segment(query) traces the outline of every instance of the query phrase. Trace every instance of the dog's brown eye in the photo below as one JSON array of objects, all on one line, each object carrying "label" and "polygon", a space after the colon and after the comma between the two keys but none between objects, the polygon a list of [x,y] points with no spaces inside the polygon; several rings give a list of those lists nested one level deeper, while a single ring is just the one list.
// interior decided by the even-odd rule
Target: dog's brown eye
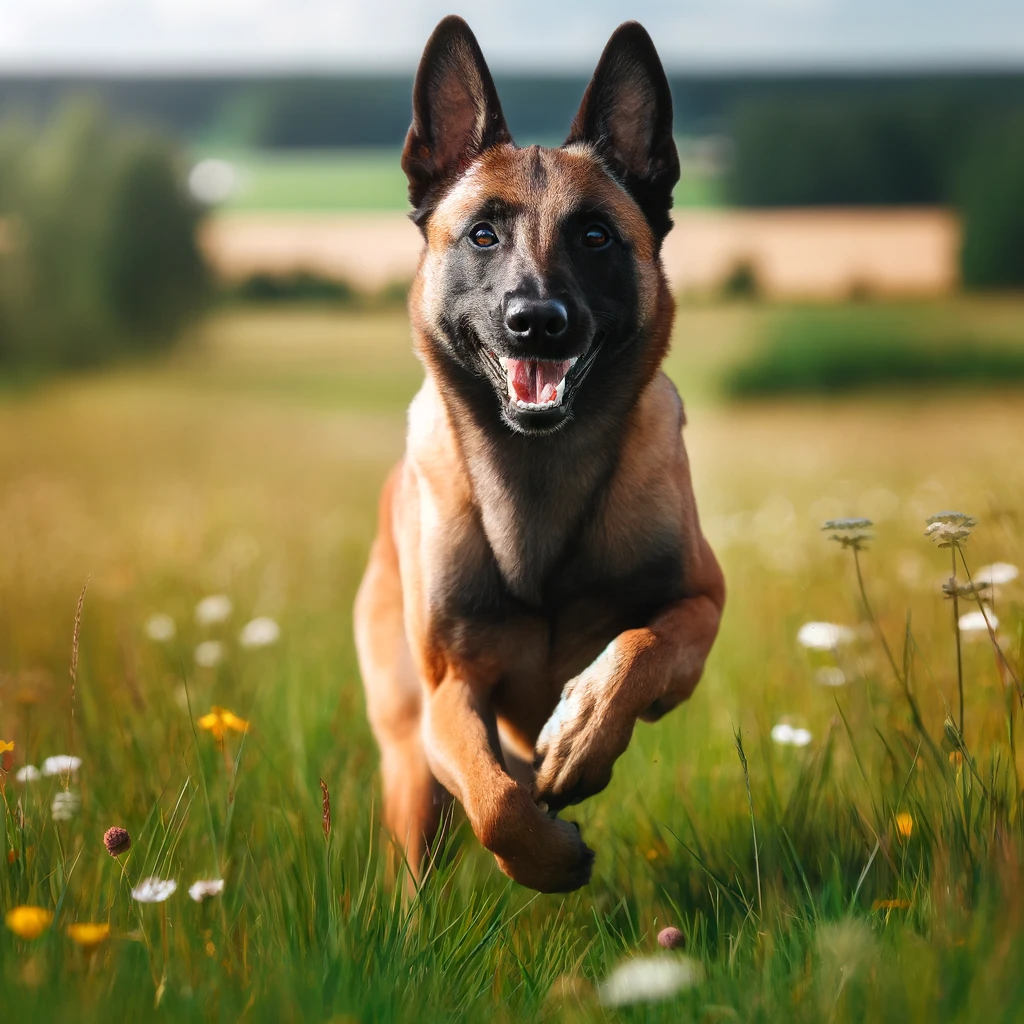
[{"label": "dog's brown eye", "polygon": [[499,243],[497,234],[491,225],[485,223],[479,224],[472,228],[469,236],[474,245],[481,248],[490,248]]},{"label": "dog's brown eye", "polygon": [[602,248],[608,244],[611,240],[610,232],[601,224],[596,223],[588,226],[583,233],[583,242],[585,246],[592,248]]}]

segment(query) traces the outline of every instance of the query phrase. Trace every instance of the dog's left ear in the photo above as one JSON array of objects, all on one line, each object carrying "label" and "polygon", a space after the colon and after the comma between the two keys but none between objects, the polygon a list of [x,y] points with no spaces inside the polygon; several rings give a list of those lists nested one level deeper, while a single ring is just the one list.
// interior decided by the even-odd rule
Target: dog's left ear
[{"label": "dog's left ear", "polygon": [[638,22],[626,22],[613,33],[603,53],[574,120],[566,144],[584,142],[594,146],[643,211],[657,239],[661,241],[671,228],[672,191],[679,177],[679,159],[672,132],[673,124],[672,98],[665,72],[649,34]]},{"label": "dog's left ear", "polygon": [[402,154],[402,166],[409,183],[409,197],[417,222],[425,215],[441,188],[485,150],[495,145],[511,141],[493,80],[476,39],[466,21],[452,14],[441,21],[427,42],[417,73],[413,94],[413,118]]}]

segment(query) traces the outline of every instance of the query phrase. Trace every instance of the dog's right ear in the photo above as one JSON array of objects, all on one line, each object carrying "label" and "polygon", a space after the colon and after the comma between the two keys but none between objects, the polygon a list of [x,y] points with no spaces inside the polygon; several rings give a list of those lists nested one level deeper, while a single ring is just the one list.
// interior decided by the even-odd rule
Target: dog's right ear
[{"label": "dog's right ear", "polygon": [[461,17],[451,15],[440,22],[427,42],[417,73],[413,94],[413,118],[402,154],[402,166],[409,183],[409,199],[415,210],[414,219],[421,221],[442,187],[488,148],[511,140],[492,78],[476,39],[468,25]]}]

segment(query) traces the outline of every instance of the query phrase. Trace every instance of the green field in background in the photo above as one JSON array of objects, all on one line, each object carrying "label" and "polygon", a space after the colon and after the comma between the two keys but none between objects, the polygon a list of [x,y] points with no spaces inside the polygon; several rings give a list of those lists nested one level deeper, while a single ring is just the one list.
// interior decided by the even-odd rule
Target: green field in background
[{"label": "green field in background", "polygon": [[[205,152],[198,156],[216,156],[227,160],[235,166],[239,176],[238,192],[224,205],[226,209],[252,211],[398,211],[407,209],[406,181],[399,164],[399,149],[354,149],[330,151],[271,151]],[[720,183],[712,178],[686,175],[675,191],[676,205],[686,207],[714,206],[720,202]]]}]

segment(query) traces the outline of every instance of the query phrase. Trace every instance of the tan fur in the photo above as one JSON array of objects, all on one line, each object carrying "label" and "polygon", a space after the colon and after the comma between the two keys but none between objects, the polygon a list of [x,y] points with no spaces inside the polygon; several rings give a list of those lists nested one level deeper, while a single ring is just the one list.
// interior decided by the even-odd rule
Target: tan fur
[{"label": "tan fur", "polygon": [[[682,407],[674,387],[658,368],[668,343],[673,310],[650,230],[637,207],[585,145],[553,151],[496,146],[473,164],[442,200],[427,224],[427,244],[410,300],[414,337],[428,375],[410,410],[406,453],[386,484],[381,502],[380,531],[355,605],[356,637],[371,723],[381,747],[386,825],[418,873],[438,830],[445,791],[460,802],[476,835],[510,877],[541,891],[567,891],[588,881],[592,856],[574,826],[545,813],[545,804],[595,793],[604,787],[639,718],[655,719],[691,694],[716,634],[725,591],[721,571],[701,532],[682,437]],[[471,423],[458,397],[442,388],[430,341],[441,313],[435,280],[446,246],[453,245],[484,198],[498,198],[524,211],[526,256],[542,265],[560,218],[581,194],[602,205],[632,248],[641,295],[640,326],[649,335],[640,396],[629,416],[612,476],[595,495],[597,507],[575,539],[585,564],[603,567],[612,578],[646,562],[658,537],[677,537],[683,550],[682,598],[659,611],[644,628],[619,631],[615,597],[581,597],[565,603],[548,620],[525,604],[499,622],[446,622],[440,594],[459,566],[493,561],[505,578],[515,578],[523,526],[488,459],[488,442]],[[552,488],[552,526],[539,558],[555,557],[575,524],[557,522],[558,489]],[[537,160],[547,176],[543,191],[530,183]],[[540,759],[531,788],[522,776],[535,755]]]}]

